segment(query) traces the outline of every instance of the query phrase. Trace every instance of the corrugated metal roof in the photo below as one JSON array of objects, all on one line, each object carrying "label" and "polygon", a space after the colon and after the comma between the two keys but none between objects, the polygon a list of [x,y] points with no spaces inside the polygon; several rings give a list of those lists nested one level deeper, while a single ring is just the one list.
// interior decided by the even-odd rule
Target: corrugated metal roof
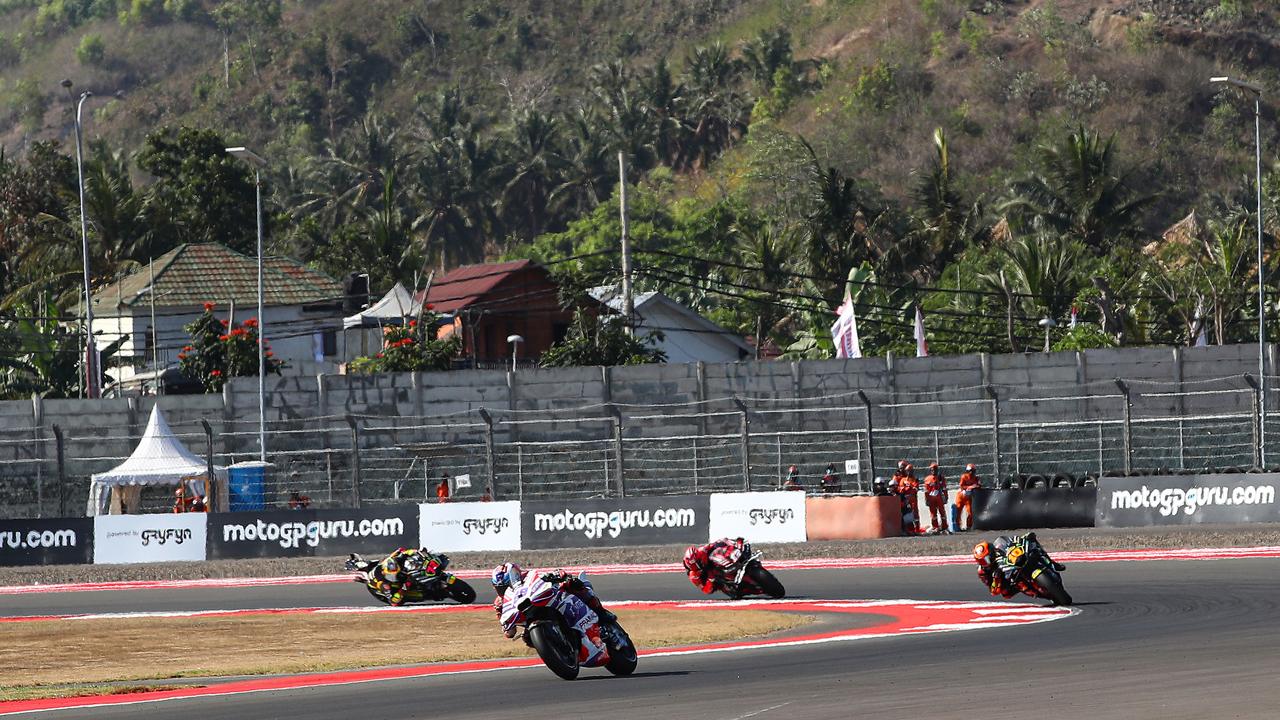
[{"label": "corrugated metal roof", "polygon": [[427,295],[427,302],[433,305],[433,311],[441,313],[454,312],[475,303],[512,275],[523,270],[537,266],[532,260],[524,259],[510,262],[463,266],[450,271],[432,282]]},{"label": "corrugated metal roof", "polygon": [[[225,305],[233,300],[246,309],[257,302],[257,260],[218,244],[183,244],[154,261],[156,307],[189,307],[211,302]],[[292,305],[339,300],[344,292],[339,281],[288,258],[264,257],[264,304],[269,306]],[[146,291],[151,282],[150,270],[145,266],[138,271],[98,291],[95,295],[95,312],[109,312],[119,304],[128,307],[148,302]]]}]

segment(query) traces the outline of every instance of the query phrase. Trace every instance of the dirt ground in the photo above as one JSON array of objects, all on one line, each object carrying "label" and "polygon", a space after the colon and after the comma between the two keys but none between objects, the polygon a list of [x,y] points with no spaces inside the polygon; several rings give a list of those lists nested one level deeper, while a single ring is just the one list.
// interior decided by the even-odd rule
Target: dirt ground
[{"label": "dirt ground", "polygon": [[[389,665],[529,656],[536,654],[522,642],[509,640],[501,634],[492,612],[485,607],[473,612],[386,612],[351,614],[275,615],[197,618],[154,618],[28,622],[7,624],[0,650],[0,667],[5,668],[0,700],[31,696],[33,688],[56,685],[67,680],[66,669],[74,666],[77,684],[174,678],[293,673]],[[682,610],[617,607],[618,617],[638,647],[651,648],[760,636],[808,624],[811,617],[759,610]]]},{"label": "dirt ground", "polygon": [[[125,565],[79,565],[0,568],[0,586],[109,581],[257,577],[341,574],[344,557],[326,557]],[[1036,530],[1050,552],[1060,551],[1133,548],[1280,546],[1280,524],[1252,524],[1248,525],[1209,525],[1160,528],[1101,529],[1097,528]],[[967,532],[953,535],[891,538],[863,541],[820,542],[758,545],[765,551],[765,560],[825,557],[862,557],[967,554],[980,537],[993,537],[1001,532]],[[684,546],[641,546],[643,547],[509,552],[450,552],[454,569],[487,569],[506,560],[518,560],[530,568],[619,563],[679,563]]]}]

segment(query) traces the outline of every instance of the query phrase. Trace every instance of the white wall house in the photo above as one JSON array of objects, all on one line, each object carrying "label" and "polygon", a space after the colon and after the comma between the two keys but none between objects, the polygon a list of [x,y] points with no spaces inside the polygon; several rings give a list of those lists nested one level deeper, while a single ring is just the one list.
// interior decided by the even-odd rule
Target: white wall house
[{"label": "white wall house", "polygon": [[[184,244],[130,275],[95,293],[93,331],[100,350],[124,337],[118,353],[126,365],[106,370],[123,388],[136,387],[142,378],[154,378],[152,320],[155,316],[155,357],[161,370],[178,366],[178,354],[190,339],[185,327],[203,313],[206,301],[214,303],[216,317],[238,323],[257,316],[257,259],[217,244]],[[275,356],[289,364],[284,374],[314,374],[318,372],[333,372],[342,352],[343,287],[339,281],[286,258],[273,257],[264,259],[264,303],[265,337]]]},{"label": "white wall house", "polygon": [[[654,345],[665,352],[668,363],[687,363],[701,361],[710,363],[734,362],[750,357],[754,350],[742,337],[719,326],[678,302],[659,292],[646,292],[633,297],[636,336],[645,337],[659,333],[663,336]],[[615,286],[605,286],[592,289],[589,294],[615,311],[621,312],[622,302]]]}]

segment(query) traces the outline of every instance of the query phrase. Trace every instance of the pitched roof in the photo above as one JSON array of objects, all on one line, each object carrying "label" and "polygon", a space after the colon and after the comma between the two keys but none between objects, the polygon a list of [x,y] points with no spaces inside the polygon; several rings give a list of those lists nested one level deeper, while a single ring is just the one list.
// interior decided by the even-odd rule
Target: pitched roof
[{"label": "pitched roof", "polygon": [[427,302],[433,305],[433,310],[440,313],[450,313],[466,307],[478,301],[515,273],[539,266],[531,260],[524,259],[510,262],[471,265],[459,267],[434,280],[427,294]]},{"label": "pitched roof", "polygon": [[[187,307],[209,302],[224,304],[233,300],[245,307],[255,304],[257,297],[257,260],[218,244],[183,244],[154,261],[156,307]],[[344,292],[338,280],[308,268],[290,258],[268,257],[264,259],[264,304],[273,306],[302,304],[339,299]],[[118,306],[130,307],[148,302],[146,289],[151,285],[151,269],[144,267],[130,275],[99,290],[95,295],[95,312],[108,311]]]},{"label": "pitched roof", "polygon": [[[660,292],[650,291],[633,296],[633,308],[639,319],[638,328],[642,329],[646,326],[645,308],[660,305],[669,308],[679,316],[685,319],[685,328],[658,328],[669,332],[682,330],[714,334],[724,339],[745,352],[754,353],[754,347],[737,334],[727,330],[681,303]],[[591,296],[616,312],[621,312],[622,305],[621,290],[617,285],[607,285],[593,288],[588,291]]]}]

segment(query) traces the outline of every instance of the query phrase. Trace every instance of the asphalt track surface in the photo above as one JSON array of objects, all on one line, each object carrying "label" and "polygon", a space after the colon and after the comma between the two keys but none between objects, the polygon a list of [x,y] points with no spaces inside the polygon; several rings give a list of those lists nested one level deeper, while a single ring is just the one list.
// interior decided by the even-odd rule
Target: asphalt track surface
[{"label": "asphalt track surface", "polygon": [[[1071,618],[1027,626],[852,641],[802,647],[642,659],[635,676],[617,679],[600,670],[588,670],[572,684],[536,668],[39,713],[39,718],[183,718],[189,720],[388,718],[698,718],[702,720],[782,719],[1055,717],[1060,718],[1278,718],[1280,708],[1280,559],[1072,563],[1063,577],[1082,611]],[[0,597],[0,615],[130,611],[199,610],[364,604],[363,590],[355,584],[330,583],[298,587],[114,591]],[[832,599],[988,600],[969,565],[933,567],[779,571],[792,597]],[[678,600],[702,597],[681,575],[603,575],[593,578],[603,599]],[[391,659],[399,638],[384,638]]]}]

